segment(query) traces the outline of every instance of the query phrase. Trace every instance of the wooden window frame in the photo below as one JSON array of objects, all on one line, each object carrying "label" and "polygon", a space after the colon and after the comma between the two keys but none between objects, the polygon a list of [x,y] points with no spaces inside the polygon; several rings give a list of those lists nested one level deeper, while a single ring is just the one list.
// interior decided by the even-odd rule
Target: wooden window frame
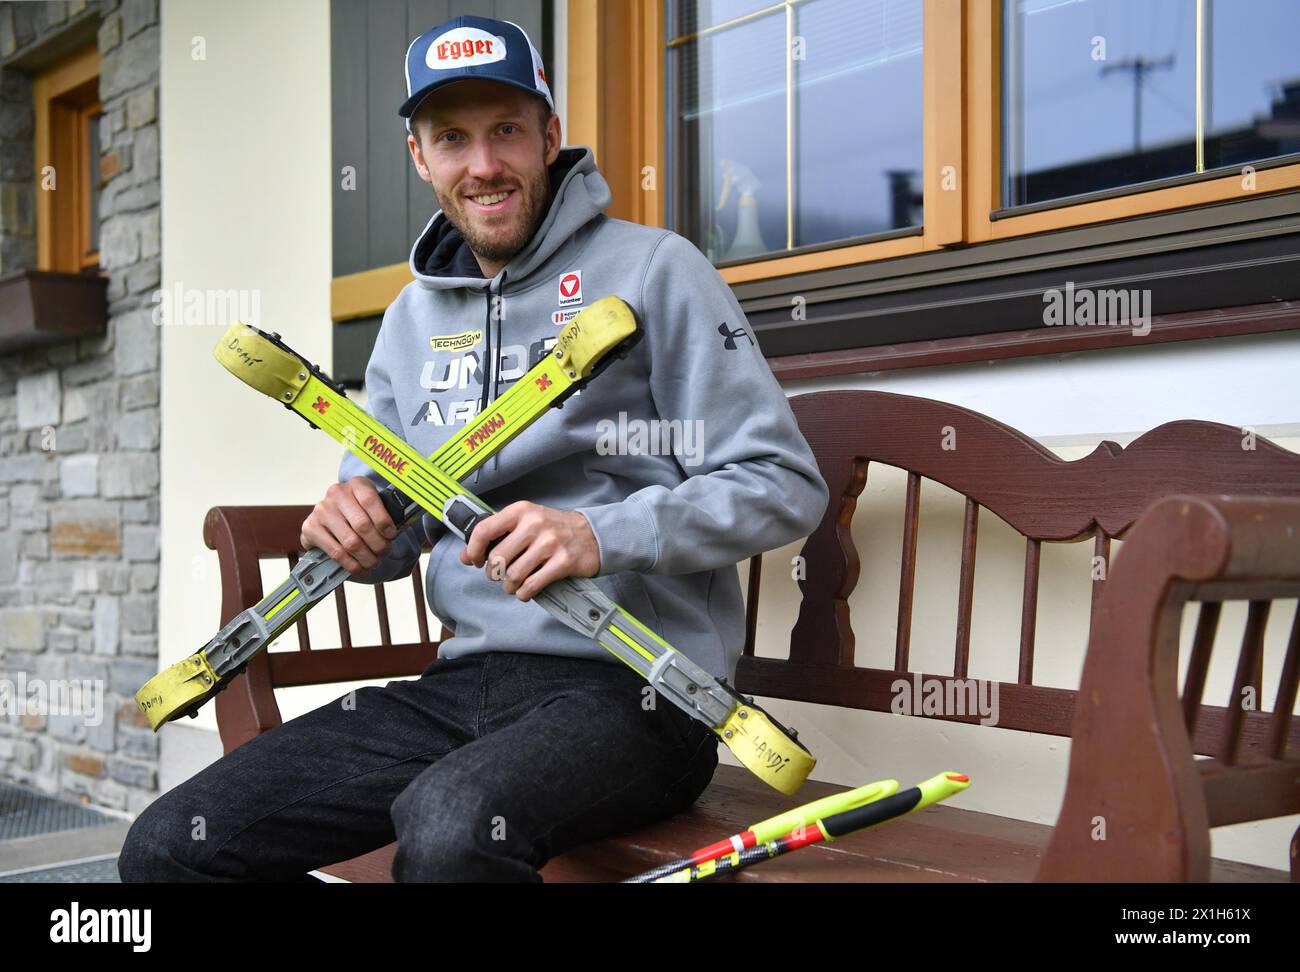
[{"label": "wooden window frame", "polygon": [[[35,177],[38,269],[71,272],[99,269],[99,251],[89,249],[92,193],[90,184],[91,162],[85,126],[89,118],[103,111],[98,96],[100,56],[97,46],[90,45],[32,78],[34,117]],[[56,190],[42,190],[44,166],[54,166]],[[60,193],[58,188],[71,186],[68,193]]]},{"label": "wooden window frame", "polygon": [[[591,43],[569,45],[568,76],[569,83],[567,143],[591,145],[599,166],[611,188],[610,215],[651,226],[665,226],[663,176],[667,172],[663,128],[666,107],[663,51],[666,45],[664,0],[628,0],[618,3],[603,3],[598,0],[569,0],[569,35],[591,39]],[[935,246],[952,229],[948,222],[926,209],[922,226],[889,233],[889,238],[840,246],[831,243],[799,248],[794,254],[718,268],[729,285],[918,253]],[[924,143],[925,195],[930,198],[930,174],[941,170],[933,161],[939,154],[949,152],[953,140],[948,132],[927,130]],[[951,72],[941,57],[926,55],[923,71],[927,83],[952,84]],[[955,49],[949,26],[942,25],[943,43]],[[926,52],[931,48],[928,34],[924,42]]]}]

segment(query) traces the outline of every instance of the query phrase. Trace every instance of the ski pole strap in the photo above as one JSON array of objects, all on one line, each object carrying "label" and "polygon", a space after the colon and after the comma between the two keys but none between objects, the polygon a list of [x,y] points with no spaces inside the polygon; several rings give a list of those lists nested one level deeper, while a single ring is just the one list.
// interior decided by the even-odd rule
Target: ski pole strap
[{"label": "ski pole strap", "polygon": [[[632,348],[643,336],[644,331],[631,308],[612,295],[594,303],[561,329],[554,350],[494,402],[494,417],[449,440],[428,460],[447,475],[465,477],[552,406],[559,408],[567,397]],[[233,618],[198,652],[158,674],[136,693],[136,701],[156,732],[166,722],[184,716],[197,717],[198,709],[242,671],[246,663],[349,577],[348,571],[317,547],[305,552],[287,578],[260,601]],[[320,382],[330,396],[347,397],[342,387],[286,346],[279,337],[238,323],[226,331],[213,354],[238,377],[291,408],[311,381]],[[388,483],[378,492],[398,531],[424,508]],[[328,409],[323,396],[320,405],[303,402],[299,413],[315,428],[310,416]]]}]

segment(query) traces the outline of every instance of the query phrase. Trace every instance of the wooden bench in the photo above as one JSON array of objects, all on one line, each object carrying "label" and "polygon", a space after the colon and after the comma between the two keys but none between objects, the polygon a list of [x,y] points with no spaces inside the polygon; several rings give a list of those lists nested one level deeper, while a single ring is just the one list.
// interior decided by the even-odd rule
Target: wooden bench
[{"label": "wooden bench", "polygon": [[[1300,596],[1300,456],[1232,427],[1199,421],[1166,423],[1123,448],[1105,441],[1087,458],[1066,462],[1031,439],[985,415],[949,404],[880,392],[845,390],[795,396],[790,403],[831,491],[827,514],[802,548],[806,571],[787,658],[759,657],[755,649],[762,557],[749,562],[746,641],[734,683],[746,694],[889,713],[896,680],[916,677],[910,658],[922,480],[933,479],[964,497],[963,535],[951,554],[960,564],[951,672],[919,672],[922,678],[968,679],[978,526],[986,509],[1025,538],[1016,681],[998,681],[999,722],[981,729],[995,747],[1000,729],[1072,738],[1067,791],[1055,827],[940,804],[876,829],[746,870],[729,880],[898,881],[1113,881],[1298,880],[1298,834],[1280,868],[1262,868],[1209,857],[1210,827],[1300,813],[1300,720],[1291,719],[1300,673],[1300,613],[1292,624],[1276,697],[1262,697],[1263,640],[1271,603]],[[335,594],[342,648],[312,651],[304,622],[299,622],[300,651],[264,653],[215,702],[225,751],[280,723],[275,687],[418,675],[433,657],[418,564],[411,578],[422,638],[415,644],[391,644],[383,585],[376,586],[382,644],[353,646],[347,619],[346,585]],[[810,780],[793,800],[776,793],[739,768],[721,764],[709,788],[690,810],[646,828],[586,845],[552,860],[542,871],[545,880],[615,880],[667,861],[792,805],[844,788]],[[862,568],[849,526],[873,464],[907,471],[901,530],[902,551],[892,668],[858,666],[848,601]],[[1042,544],[1089,542],[1106,578],[1093,580],[1088,644],[1079,691],[1033,683]],[[279,555],[296,561],[300,528],[311,506],[214,507],[205,519],[205,542],[219,553],[223,589],[222,624],[263,596],[258,560]],[[1237,654],[1233,698],[1255,697],[1257,709],[1201,703],[1223,602],[1249,602],[1246,630]],[[349,880],[389,881],[393,845],[325,869]],[[1185,681],[1178,686],[1180,630],[1187,603],[1200,603]],[[891,769],[904,786],[951,766],[940,751],[924,766]],[[979,723],[977,712],[912,713],[912,717]],[[1111,540],[1124,541],[1112,566]]]}]

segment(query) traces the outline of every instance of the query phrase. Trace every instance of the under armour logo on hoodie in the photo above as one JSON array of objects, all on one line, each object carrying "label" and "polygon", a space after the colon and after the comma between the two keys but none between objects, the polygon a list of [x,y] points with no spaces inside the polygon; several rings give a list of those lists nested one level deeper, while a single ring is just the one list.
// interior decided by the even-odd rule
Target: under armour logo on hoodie
[{"label": "under armour logo on hoodie", "polygon": [[724,336],[724,346],[726,350],[735,350],[739,347],[736,342],[737,338],[743,337],[753,345],[753,341],[743,327],[739,327],[734,331],[729,331],[725,320],[718,328],[719,333]]}]

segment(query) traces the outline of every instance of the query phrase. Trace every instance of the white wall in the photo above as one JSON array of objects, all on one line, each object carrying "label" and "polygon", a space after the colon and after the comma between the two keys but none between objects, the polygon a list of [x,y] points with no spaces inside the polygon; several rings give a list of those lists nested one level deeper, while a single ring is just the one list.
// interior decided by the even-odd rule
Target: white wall
[{"label": "white wall", "polygon": [[908,369],[865,376],[787,382],[789,394],[839,387],[869,388],[939,399],[982,411],[1038,439],[1059,442],[1068,440],[1093,441],[1123,433],[1145,431],[1165,422],[1193,418],[1255,428],[1264,435],[1266,426],[1273,435],[1300,434],[1300,334],[1286,332],[1233,338],[1145,345],[1136,336],[1131,347],[933,368]]},{"label": "white wall", "polygon": [[[258,292],[261,328],[277,332],[312,361],[330,365],[329,283],[331,270],[329,5],[327,0],[233,0],[217,5],[201,0],[169,0],[161,9],[162,286]],[[202,526],[206,510],[218,504],[314,503],[337,474],[339,446],[292,414],[239,382],[213,359],[212,350],[231,319],[225,317],[205,324],[164,326],[162,345],[160,660],[165,667],[199,650],[218,631],[220,588],[216,553],[203,545]],[[188,727],[215,729],[214,706],[208,704]],[[190,57],[196,36],[206,45],[206,60]]]},{"label": "white wall", "polygon": [[[329,8],[327,0],[232,0],[217,6],[195,0],[171,0],[162,6],[162,285],[259,291],[262,328],[276,331],[310,359],[331,368]],[[841,380],[788,383],[791,395],[821,387],[868,387],[930,397],[977,409],[1037,437],[1069,459],[1085,454],[1104,437],[1122,442],[1164,421],[1193,417],[1249,426],[1293,449],[1300,449],[1300,402],[1295,391],[1300,338],[1266,335],[862,376]],[[210,355],[228,320],[164,328],[162,346],[162,521],[160,642],[163,666],[180,660],[203,646],[220,624],[217,558],[202,543],[202,517],[213,504],[313,504],[337,475],[338,445],[233,379]],[[962,807],[1053,823],[1063,794],[1069,740],[774,701],[773,714],[797,726],[820,760],[815,777],[853,785],[884,776],[911,783],[944,769],[969,771],[975,783],[959,800]],[[1018,609],[998,599],[1018,591],[1021,551],[986,517],[981,521],[972,674],[1007,678],[1006,631],[1018,631]],[[918,614],[917,665],[935,651],[929,670],[941,672],[953,616],[956,561],[946,534],[961,527],[953,497],[925,493],[917,603],[935,606]],[[1041,617],[1040,669],[1061,684],[1076,683],[1082,655],[1077,621],[1086,615],[1086,595],[1070,586],[1081,548],[1044,554],[1043,602],[1059,605],[1055,623]],[[894,633],[888,591],[896,595],[897,551],[871,534],[874,514],[863,513],[853,527],[863,550],[877,550],[853,599],[860,663],[880,663]],[[1299,817],[1216,829],[1214,854],[1282,868]],[[760,654],[783,655],[796,604],[794,584],[780,570],[797,548],[769,553],[762,602]],[[211,704],[194,721],[165,727],[162,775],[167,786],[219,753]],[[336,697],[347,687],[282,692],[286,719]],[[877,476],[865,496],[889,509],[899,500],[898,482]],[[316,644],[337,636],[332,620],[319,611],[308,615]],[[364,585],[348,587],[355,617],[371,617]],[[1265,685],[1276,685],[1279,648],[1270,641]],[[415,634],[414,617],[395,619],[397,639]],[[195,36],[206,40],[206,61],[189,57]],[[284,578],[288,565],[264,568],[268,585]],[[1214,669],[1209,696],[1223,687],[1224,673]],[[1007,571],[987,571],[1001,556],[1010,557]],[[550,72],[564,74],[562,55]]]}]

